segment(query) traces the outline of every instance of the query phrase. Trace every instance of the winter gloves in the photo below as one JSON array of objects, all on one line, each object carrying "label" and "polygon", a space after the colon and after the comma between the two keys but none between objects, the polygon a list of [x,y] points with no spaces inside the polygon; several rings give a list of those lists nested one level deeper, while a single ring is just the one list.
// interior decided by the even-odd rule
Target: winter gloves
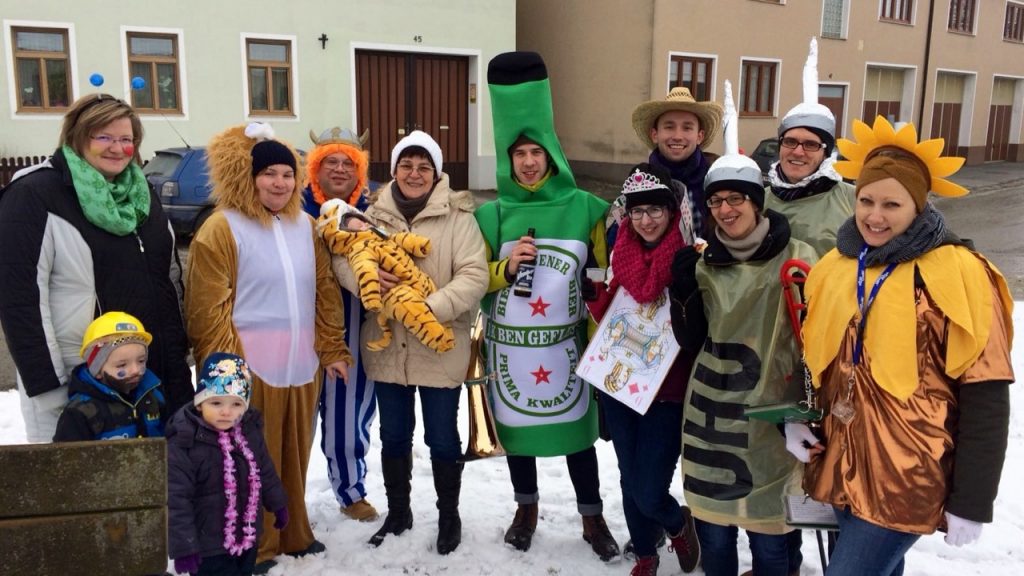
[{"label": "winter gloves", "polygon": [[275,520],[273,527],[278,530],[285,528],[289,521],[289,514],[287,508],[282,508],[274,512]]},{"label": "winter gloves", "polygon": [[806,424],[793,422],[786,422],[785,427],[786,449],[798,459],[801,463],[808,463],[813,456],[824,451],[824,447]]},{"label": "winter gloves", "polygon": [[959,547],[971,544],[978,540],[984,524],[962,518],[948,512],[944,512],[947,524],[947,533],[945,537],[945,542],[950,545]]},{"label": "winter gloves", "polygon": [[174,569],[177,574],[194,574],[198,572],[202,559],[200,555],[197,553],[195,554],[191,554],[180,558],[174,559]]}]

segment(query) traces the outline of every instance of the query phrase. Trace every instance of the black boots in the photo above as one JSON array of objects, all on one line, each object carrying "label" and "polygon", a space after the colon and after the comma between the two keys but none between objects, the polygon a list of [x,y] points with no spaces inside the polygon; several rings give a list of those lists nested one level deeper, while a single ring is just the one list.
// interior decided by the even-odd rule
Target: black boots
[{"label": "black boots", "polygon": [[438,533],[436,544],[436,549],[439,554],[446,555],[454,551],[461,542],[461,521],[458,510],[461,485],[461,480],[464,464],[455,462],[445,462],[432,460],[433,479],[437,496],[437,508],[439,512]]},{"label": "black boots", "polygon": [[532,543],[532,538],[536,530],[538,517],[538,503],[531,504],[520,504],[517,509],[513,522],[507,530],[504,537],[504,542],[521,551],[528,551]]},{"label": "black boots", "polygon": [[620,555],[619,547],[610,532],[602,515],[598,515],[582,516],[583,532],[583,539],[590,544],[592,549],[599,557],[602,561],[607,562]]},{"label": "black boots", "polygon": [[388,513],[382,526],[371,538],[368,542],[374,546],[379,546],[388,534],[398,535],[411,528],[413,523],[410,504],[412,458],[411,454],[401,458],[382,458],[381,464],[388,505]]}]

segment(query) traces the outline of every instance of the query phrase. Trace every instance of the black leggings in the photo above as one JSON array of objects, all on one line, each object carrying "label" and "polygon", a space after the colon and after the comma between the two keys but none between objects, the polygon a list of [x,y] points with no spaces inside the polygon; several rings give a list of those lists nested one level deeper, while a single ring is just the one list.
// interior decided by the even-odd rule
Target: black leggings
[{"label": "black leggings", "polygon": [[[567,467],[576,495],[578,505],[601,505],[598,465],[596,449],[592,446],[579,452],[566,456]],[[525,496],[538,495],[536,458],[531,456],[518,456],[508,455],[507,461],[514,490],[517,496]]]}]

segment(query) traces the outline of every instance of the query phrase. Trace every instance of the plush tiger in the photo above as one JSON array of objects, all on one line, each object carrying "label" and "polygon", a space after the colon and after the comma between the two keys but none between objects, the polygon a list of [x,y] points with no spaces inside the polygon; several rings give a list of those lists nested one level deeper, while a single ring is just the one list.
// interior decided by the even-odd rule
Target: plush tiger
[{"label": "plush tiger", "polygon": [[[346,257],[358,283],[360,299],[367,310],[377,312],[377,322],[382,331],[382,338],[367,343],[367,349],[374,351],[384,350],[391,343],[392,333],[388,325],[388,319],[395,319],[426,346],[439,353],[452,349],[455,344],[454,334],[451,328],[440,323],[426,304],[426,297],[437,290],[433,280],[418,268],[412,258],[426,256],[430,249],[430,239],[408,232],[384,235],[376,229],[354,230],[343,226],[342,219],[348,213],[361,219],[361,213],[336,198],[323,203],[317,226],[318,231],[333,254]],[[399,278],[399,283],[382,297],[378,269],[389,272]]]}]

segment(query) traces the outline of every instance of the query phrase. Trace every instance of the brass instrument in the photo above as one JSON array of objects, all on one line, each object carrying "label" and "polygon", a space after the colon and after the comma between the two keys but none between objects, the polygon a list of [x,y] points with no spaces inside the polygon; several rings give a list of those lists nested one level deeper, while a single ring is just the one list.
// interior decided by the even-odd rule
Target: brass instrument
[{"label": "brass instrument", "polygon": [[497,435],[494,417],[486,385],[496,376],[492,373],[487,373],[483,352],[485,330],[483,314],[479,311],[470,332],[471,355],[465,382],[468,398],[469,422],[469,438],[466,451],[461,461],[466,462],[485,458],[507,455]]}]

